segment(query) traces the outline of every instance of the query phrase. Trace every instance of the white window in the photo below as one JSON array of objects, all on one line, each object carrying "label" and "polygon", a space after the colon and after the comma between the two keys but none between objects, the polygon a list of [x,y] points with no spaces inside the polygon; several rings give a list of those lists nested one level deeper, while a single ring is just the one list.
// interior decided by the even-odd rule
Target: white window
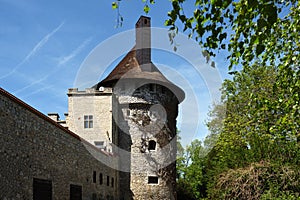
[{"label": "white window", "polygon": [[104,149],[105,148],[104,143],[104,141],[94,141],[95,146],[100,149]]},{"label": "white window", "polygon": [[93,128],[93,115],[84,115],[84,128]]},{"label": "white window", "polygon": [[131,113],[129,108],[128,110],[127,108],[126,112],[127,116],[130,116],[130,112]]}]

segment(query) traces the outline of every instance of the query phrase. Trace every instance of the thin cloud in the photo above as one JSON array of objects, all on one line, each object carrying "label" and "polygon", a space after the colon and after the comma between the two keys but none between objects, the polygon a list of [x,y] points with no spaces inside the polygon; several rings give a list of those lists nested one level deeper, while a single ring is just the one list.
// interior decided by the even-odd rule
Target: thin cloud
[{"label": "thin cloud", "polygon": [[48,78],[48,75],[47,75],[42,78],[36,81],[31,82],[31,83],[24,87],[16,91],[14,91],[14,93],[15,95],[23,91],[32,86],[40,83]]},{"label": "thin cloud", "polygon": [[87,39],[79,46],[74,50],[69,55],[65,56],[62,58],[61,59],[58,64],[59,66],[63,65],[68,62],[79,54],[82,50],[83,49],[89,44],[92,39],[93,38],[89,38]]},{"label": "thin cloud", "polygon": [[40,84],[53,74],[59,71],[60,67],[66,63],[74,57],[78,55],[81,51],[81,50],[85,48],[85,47],[92,39],[93,38],[88,38],[80,45],[69,55],[64,57],[63,59],[59,61],[58,66],[54,68],[54,70],[38,80],[30,81],[31,83],[22,88],[18,89],[19,90],[14,91],[14,94],[16,94],[20,93],[33,86],[37,84]]},{"label": "thin cloud", "polygon": [[37,90],[34,90],[34,91],[23,96],[20,98],[25,98],[35,94],[41,92],[45,90],[50,90],[48,89],[53,88],[53,85],[49,85],[51,86],[46,86]]},{"label": "thin cloud", "polygon": [[21,62],[16,65],[12,70],[12,71],[5,75],[1,77],[0,78],[1,79],[5,78],[16,72],[18,68],[24,64],[25,63],[39,51],[48,41],[55,33],[61,29],[65,22],[62,22],[61,24],[52,31],[49,33],[37,43],[34,47]]}]

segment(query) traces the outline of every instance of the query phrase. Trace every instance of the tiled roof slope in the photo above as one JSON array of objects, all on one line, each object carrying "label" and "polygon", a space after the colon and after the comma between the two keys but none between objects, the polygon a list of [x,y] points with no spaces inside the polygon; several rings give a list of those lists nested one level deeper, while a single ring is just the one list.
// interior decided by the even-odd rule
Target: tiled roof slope
[{"label": "tiled roof slope", "polygon": [[151,67],[151,71],[147,71],[143,70],[137,60],[135,46],[129,52],[118,64],[106,78],[101,81],[97,84],[92,87],[98,90],[101,86],[108,87],[113,87],[119,80],[123,81],[127,79],[131,79],[131,80],[135,79],[139,81],[145,81],[145,83],[154,83],[162,85],[166,87],[172,91],[176,96],[179,102],[182,102],[185,97],[185,95],[182,89],[178,87],[167,79],[152,62],[150,63]]}]

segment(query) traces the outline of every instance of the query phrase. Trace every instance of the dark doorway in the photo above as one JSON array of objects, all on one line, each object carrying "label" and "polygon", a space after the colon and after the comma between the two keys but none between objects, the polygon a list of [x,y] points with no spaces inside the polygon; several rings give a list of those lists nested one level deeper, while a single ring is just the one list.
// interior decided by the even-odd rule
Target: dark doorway
[{"label": "dark doorway", "polygon": [[82,186],[74,185],[71,184],[70,187],[70,200],[82,200]]},{"label": "dark doorway", "polygon": [[38,179],[34,178],[33,181],[33,200],[52,200],[52,182],[49,180]]}]

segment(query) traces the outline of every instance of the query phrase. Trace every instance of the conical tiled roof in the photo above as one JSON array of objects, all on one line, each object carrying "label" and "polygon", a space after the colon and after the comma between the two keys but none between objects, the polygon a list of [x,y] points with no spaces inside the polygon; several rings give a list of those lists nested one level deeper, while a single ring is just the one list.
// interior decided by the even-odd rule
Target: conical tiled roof
[{"label": "conical tiled roof", "polygon": [[136,58],[136,51],[133,47],[129,52],[118,64],[107,77],[94,86],[92,87],[98,90],[101,86],[108,87],[113,87],[119,80],[123,81],[127,79],[133,80],[134,79],[141,81],[145,81],[145,83],[153,83],[165,86],[167,88],[173,92],[176,96],[179,102],[183,101],[185,95],[182,89],[178,87],[166,78],[152,62],[150,63],[151,67],[151,71],[145,71],[139,64]]},{"label": "conical tiled roof", "polygon": [[122,78],[122,82],[127,79],[132,80],[136,80],[140,83],[146,84],[151,83],[162,85],[164,86],[173,92],[177,98],[179,102],[183,101],[185,94],[182,90],[167,79],[151,61],[151,39],[150,18],[148,17],[141,16],[136,25],[136,44],[118,64],[106,78],[94,86],[92,87],[98,90],[101,86],[108,87],[114,87]]}]

